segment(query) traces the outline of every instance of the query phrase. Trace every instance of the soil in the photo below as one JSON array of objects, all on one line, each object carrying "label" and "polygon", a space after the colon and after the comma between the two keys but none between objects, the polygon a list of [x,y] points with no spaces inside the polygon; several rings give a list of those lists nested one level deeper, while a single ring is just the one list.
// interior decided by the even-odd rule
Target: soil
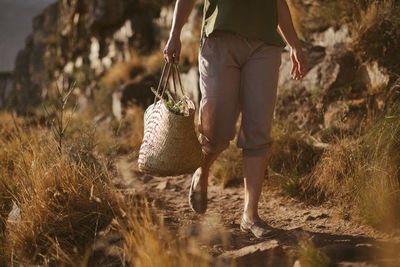
[{"label": "soil", "polygon": [[254,237],[250,234],[242,232],[239,227],[243,205],[243,186],[224,188],[211,176],[208,192],[208,209],[204,215],[195,214],[190,208],[188,202],[188,193],[191,180],[191,175],[186,175],[175,177],[154,177],[140,173],[136,161],[130,161],[126,158],[122,158],[116,163],[120,176],[114,183],[128,194],[143,194],[152,200],[164,220],[165,225],[179,237],[195,237],[198,242],[203,245],[212,256],[211,261],[212,265],[227,266],[234,264],[238,266],[305,266],[297,260],[300,243],[305,242],[326,254],[335,266],[400,266],[400,236],[381,232],[371,227],[358,223],[340,208],[329,206],[311,206],[283,194],[276,190],[264,186],[259,206],[260,215],[273,229],[273,236],[265,239]]}]

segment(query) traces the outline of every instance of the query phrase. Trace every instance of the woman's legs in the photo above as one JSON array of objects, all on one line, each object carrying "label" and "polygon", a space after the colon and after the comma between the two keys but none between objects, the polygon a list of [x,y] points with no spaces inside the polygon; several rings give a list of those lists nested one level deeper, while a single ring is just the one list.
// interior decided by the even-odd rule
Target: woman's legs
[{"label": "woman's legs", "polygon": [[258,214],[258,204],[262,189],[262,185],[264,178],[265,171],[266,165],[266,157],[244,157],[243,160],[244,187],[245,194],[244,205],[244,211],[243,216],[246,221],[253,222],[261,220]]},{"label": "woman's legs", "polygon": [[261,221],[258,212],[258,205],[262,189],[262,185],[266,168],[268,151],[272,141],[270,134],[277,91],[277,87],[282,48],[267,45],[257,40],[248,40],[250,46],[255,48],[247,60],[241,71],[241,81],[240,98],[242,110],[242,121],[238,139],[238,147],[243,148],[243,170],[245,186],[245,193],[243,219],[249,225]]}]

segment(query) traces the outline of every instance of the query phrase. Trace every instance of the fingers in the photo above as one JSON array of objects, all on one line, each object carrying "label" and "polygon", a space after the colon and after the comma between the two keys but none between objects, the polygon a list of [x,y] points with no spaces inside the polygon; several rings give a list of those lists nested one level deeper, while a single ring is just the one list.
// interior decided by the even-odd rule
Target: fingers
[{"label": "fingers", "polygon": [[307,71],[307,63],[303,55],[301,49],[300,51],[296,50],[292,50],[291,52],[291,56],[292,66],[290,73],[292,76],[294,80],[299,80],[303,78],[306,75]]},{"label": "fingers", "polygon": [[167,51],[168,50],[164,50],[164,57],[165,61],[169,63],[170,64],[178,64],[179,62],[179,53]]},{"label": "fingers", "polygon": [[163,52],[165,61],[171,64],[178,64],[179,62],[180,56],[180,52],[181,48],[180,41],[173,40],[169,40],[167,43]]}]

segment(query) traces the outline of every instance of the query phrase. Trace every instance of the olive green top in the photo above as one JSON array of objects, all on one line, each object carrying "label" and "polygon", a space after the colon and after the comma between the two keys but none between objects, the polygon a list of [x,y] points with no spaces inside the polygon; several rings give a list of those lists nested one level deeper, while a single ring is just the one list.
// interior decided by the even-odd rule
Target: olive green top
[{"label": "olive green top", "polygon": [[234,32],[249,38],[259,39],[268,44],[283,47],[286,45],[277,30],[278,21],[277,4],[277,0],[205,0],[202,33],[202,37],[207,37],[215,30],[222,30]]}]

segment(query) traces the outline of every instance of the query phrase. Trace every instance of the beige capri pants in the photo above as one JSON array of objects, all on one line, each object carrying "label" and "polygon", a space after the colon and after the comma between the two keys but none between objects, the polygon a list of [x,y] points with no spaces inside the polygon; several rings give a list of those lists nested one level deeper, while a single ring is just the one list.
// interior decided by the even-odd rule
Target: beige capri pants
[{"label": "beige capri pants", "polygon": [[281,60],[282,47],[269,45],[260,40],[247,38],[237,34],[223,31],[215,31],[205,40],[200,50],[199,57],[200,87],[202,98],[200,104],[199,123],[200,141],[204,153],[209,154],[219,153],[228,147],[230,141],[236,136],[236,122],[241,111],[242,117],[237,146],[243,149],[243,157],[262,157],[266,155],[273,140],[270,135],[274,109],[276,100],[279,71]]}]

